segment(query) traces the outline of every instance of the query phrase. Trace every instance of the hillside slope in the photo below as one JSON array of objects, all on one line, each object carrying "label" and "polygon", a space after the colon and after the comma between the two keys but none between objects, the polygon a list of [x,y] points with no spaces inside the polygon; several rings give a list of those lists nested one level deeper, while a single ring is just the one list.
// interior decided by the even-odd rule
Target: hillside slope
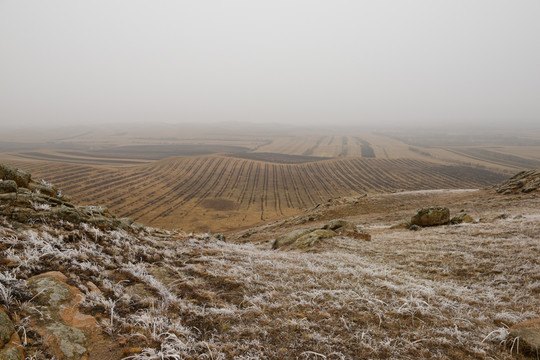
[{"label": "hillside slope", "polygon": [[[80,208],[33,191],[20,184],[15,200],[10,190],[1,195],[0,300],[13,325],[12,343],[21,342],[26,358],[103,359],[322,359],[465,359],[480,358],[517,359],[529,357],[522,347],[517,355],[506,327],[540,315],[540,245],[538,241],[539,197],[537,191],[519,195],[498,195],[493,191],[426,191],[335,199],[288,220],[252,229],[238,238],[245,244],[226,242],[209,234],[190,234],[147,228],[118,218],[102,209],[98,217]],[[273,251],[270,246],[275,237],[292,229],[317,227],[338,215],[345,216],[373,234],[371,242],[337,235],[303,251]],[[413,211],[418,203],[430,204],[444,202],[455,210],[462,204],[480,221],[470,224],[424,228],[417,232],[389,227]],[[63,205],[81,216],[69,219],[52,215]],[[40,215],[20,217],[20,213]]]}]

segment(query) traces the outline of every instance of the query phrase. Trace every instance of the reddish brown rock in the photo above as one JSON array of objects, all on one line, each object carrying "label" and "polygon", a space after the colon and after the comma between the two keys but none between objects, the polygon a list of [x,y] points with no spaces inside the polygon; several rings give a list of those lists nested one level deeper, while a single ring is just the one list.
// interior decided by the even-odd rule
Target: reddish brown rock
[{"label": "reddish brown rock", "polygon": [[95,317],[83,314],[79,310],[79,305],[84,299],[83,294],[76,288],[67,284],[67,279],[61,272],[49,272],[32,277],[28,282],[30,288],[35,295],[34,303],[43,316],[37,314],[33,316],[31,326],[43,337],[48,352],[55,357],[63,359],[83,360],[88,359],[95,345],[104,341]]},{"label": "reddish brown rock", "polygon": [[4,310],[0,308],[0,359],[5,360],[21,360],[25,359],[25,358],[21,342],[19,336],[15,330],[14,326],[9,317],[4,311]]}]

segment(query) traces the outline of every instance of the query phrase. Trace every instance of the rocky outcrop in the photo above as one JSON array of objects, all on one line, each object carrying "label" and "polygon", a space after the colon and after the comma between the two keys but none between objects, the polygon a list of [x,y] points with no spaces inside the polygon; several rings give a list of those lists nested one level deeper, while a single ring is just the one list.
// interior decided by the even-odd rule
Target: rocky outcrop
[{"label": "rocky outcrop", "polygon": [[292,244],[291,249],[303,249],[311,247],[315,245],[322,240],[325,239],[331,238],[339,234],[331,230],[321,229],[310,231],[310,232],[300,237]]},{"label": "rocky outcrop", "polygon": [[27,188],[31,180],[31,174],[27,172],[5,164],[0,164],[0,177],[4,180],[11,180],[15,181],[18,186]]},{"label": "rocky outcrop", "polygon": [[3,309],[0,309],[0,359],[5,360],[25,360],[24,354],[19,336],[15,330],[14,326],[9,317],[4,311]]},{"label": "rocky outcrop", "polygon": [[327,229],[330,230],[335,231],[340,234],[347,232],[355,232],[357,231],[357,227],[355,223],[342,219],[334,219],[324,226],[323,229]]},{"label": "rocky outcrop", "polygon": [[342,219],[334,219],[324,226],[323,225],[323,229],[331,230],[335,232],[339,235],[370,241],[372,236],[362,229],[359,229],[356,224],[350,221]]},{"label": "rocky outcrop", "polygon": [[427,207],[418,209],[416,213],[412,217],[410,223],[414,225],[422,227],[431,226],[444,225],[450,223],[450,210],[446,207]]},{"label": "rocky outcrop", "polygon": [[67,279],[61,272],[48,272],[28,279],[28,285],[35,297],[33,303],[39,313],[34,313],[31,318],[31,325],[44,339],[47,352],[59,359],[77,360],[82,359],[87,359],[93,346],[99,341],[101,333],[94,317],[80,313],[78,308],[84,297],[79,290],[67,284]]},{"label": "rocky outcrop", "polygon": [[119,229],[139,228],[142,226],[128,219],[116,218],[106,207],[96,206],[75,206],[69,202],[69,198],[64,195],[54,186],[44,181],[38,183],[31,180],[31,174],[10,166],[0,164],[0,174],[2,178],[0,182],[0,216],[4,216],[11,220],[24,224],[32,224],[43,220],[68,222],[72,224],[88,223],[102,229]]},{"label": "rocky outcrop", "polygon": [[496,189],[497,192],[503,194],[523,193],[527,193],[540,190],[540,169],[538,170],[534,170],[524,171],[520,172],[498,186]]},{"label": "rocky outcrop", "polygon": [[532,352],[537,354],[540,349],[540,318],[526,321],[516,324],[509,329],[510,335],[515,338],[519,338],[520,346],[524,345],[529,348]]},{"label": "rocky outcrop", "polygon": [[333,219],[321,228],[303,229],[297,229],[276,238],[272,246],[273,249],[285,247],[290,250],[295,249],[305,249],[314,246],[322,240],[334,237],[340,235],[352,238],[370,241],[372,236],[363,230],[358,229],[357,225],[350,221],[342,219]]},{"label": "rocky outcrop", "polygon": [[309,233],[310,232],[314,230],[310,229],[300,229],[298,230],[294,230],[281,236],[277,237],[273,243],[272,247],[273,249],[277,249],[282,247],[287,246],[295,242],[299,238],[304,235]]},{"label": "rocky outcrop", "polygon": [[0,194],[9,193],[16,193],[18,189],[18,187],[15,181],[13,180],[0,180]]}]

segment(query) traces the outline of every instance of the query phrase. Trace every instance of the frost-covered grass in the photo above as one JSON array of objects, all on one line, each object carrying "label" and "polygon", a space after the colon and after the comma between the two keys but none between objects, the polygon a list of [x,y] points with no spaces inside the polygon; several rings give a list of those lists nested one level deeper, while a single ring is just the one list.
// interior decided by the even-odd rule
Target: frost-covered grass
[{"label": "frost-covered grass", "polygon": [[34,210],[38,211],[45,210],[43,211],[48,211],[52,208],[51,207],[49,204],[41,203],[30,201]]},{"label": "frost-covered grass", "polygon": [[[530,214],[517,218],[511,217],[486,223],[430,228],[415,232],[379,227],[371,242],[336,237],[311,252],[280,252],[249,244],[238,245],[219,241],[207,234],[199,235],[161,232],[148,228],[138,234],[121,231],[105,231],[89,226],[58,228],[41,225],[26,231],[15,231],[6,223],[0,227],[3,257],[10,261],[10,272],[2,272],[0,282],[4,287],[16,280],[23,281],[36,274],[52,270],[62,270],[85,295],[83,310],[95,316],[108,336],[114,339],[127,339],[126,347],[141,347],[138,352],[124,354],[127,359],[415,359],[423,358],[444,359],[513,359],[521,357],[507,345],[508,327],[519,321],[540,316],[540,236],[537,215]],[[0,301],[9,302],[19,318],[25,319],[24,307],[17,308],[17,299],[7,290],[0,288]]]}]

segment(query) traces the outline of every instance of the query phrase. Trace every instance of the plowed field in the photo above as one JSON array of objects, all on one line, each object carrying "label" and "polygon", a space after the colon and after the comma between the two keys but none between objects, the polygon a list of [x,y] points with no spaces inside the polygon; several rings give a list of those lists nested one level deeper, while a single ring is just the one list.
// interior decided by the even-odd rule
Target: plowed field
[{"label": "plowed field", "polygon": [[[506,177],[489,171],[471,167],[443,165],[434,162],[406,159],[348,158],[296,163],[262,161],[221,155],[175,157],[150,163],[122,167],[86,165],[46,161],[11,161],[12,165],[32,171],[34,178],[42,178],[57,185],[72,197],[76,203],[101,204],[107,206],[118,215],[130,217],[145,224],[170,228],[180,228],[190,231],[228,231],[288,216],[338,196],[352,196],[366,193],[408,190],[452,188],[474,188],[483,187],[500,182]],[[368,144],[353,140],[369,153]]]}]

